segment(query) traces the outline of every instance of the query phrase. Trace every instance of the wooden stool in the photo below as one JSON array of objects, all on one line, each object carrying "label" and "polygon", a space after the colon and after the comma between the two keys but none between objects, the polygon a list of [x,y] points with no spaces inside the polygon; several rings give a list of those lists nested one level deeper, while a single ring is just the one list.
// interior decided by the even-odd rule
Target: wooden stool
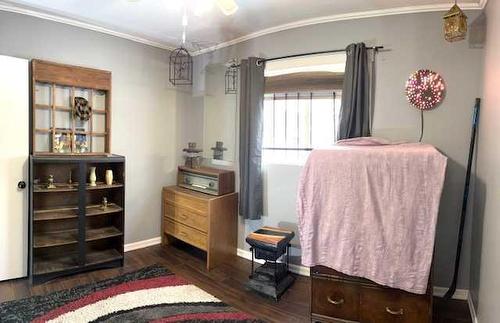
[{"label": "wooden stool", "polygon": [[[293,282],[294,278],[289,272],[289,256],[290,242],[295,235],[293,231],[272,227],[266,226],[248,235],[246,239],[247,243],[251,246],[250,250],[252,253],[252,267],[250,276],[250,280],[246,283],[246,287],[259,293],[273,298],[277,301]],[[254,258],[266,260],[263,265],[254,270]],[[277,262],[283,256],[285,262]]]}]

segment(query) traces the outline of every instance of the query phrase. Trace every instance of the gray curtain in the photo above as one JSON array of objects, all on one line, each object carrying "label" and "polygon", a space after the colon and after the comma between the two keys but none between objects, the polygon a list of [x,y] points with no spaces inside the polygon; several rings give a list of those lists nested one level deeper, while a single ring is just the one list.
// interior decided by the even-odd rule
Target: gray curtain
[{"label": "gray curtain", "polygon": [[345,139],[357,137],[370,136],[370,122],[369,118],[370,112],[370,79],[367,52],[367,49],[364,43],[350,44],[346,49],[347,57],[344,82],[342,94],[342,102],[340,114],[340,122],[338,130],[338,139]]},{"label": "gray curtain", "polygon": [[240,68],[241,77],[240,92],[240,127],[239,160],[240,187],[239,196],[239,212],[242,217],[246,219],[260,219],[263,213],[263,187],[261,169],[261,160],[263,125],[263,107],[264,85],[265,80],[264,75],[264,64],[257,64],[259,58],[251,57],[241,61]]}]

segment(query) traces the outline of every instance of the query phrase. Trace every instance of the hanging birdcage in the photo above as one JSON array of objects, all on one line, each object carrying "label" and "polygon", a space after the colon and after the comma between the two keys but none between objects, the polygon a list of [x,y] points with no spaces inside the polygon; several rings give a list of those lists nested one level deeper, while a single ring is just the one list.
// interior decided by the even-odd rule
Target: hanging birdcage
[{"label": "hanging birdcage", "polygon": [[238,69],[237,65],[233,64],[227,68],[227,69],[225,73],[225,94],[235,94],[237,93],[238,83]]},{"label": "hanging birdcage", "polygon": [[170,82],[174,85],[193,85],[193,62],[192,57],[186,49],[182,47],[179,47],[171,52],[170,56],[169,65],[169,78]]},{"label": "hanging birdcage", "polygon": [[459,41],[465,39],[467,32],[467,17],[464,13],[458,6],[456,2],[451,9],[443,16],[444,22],[444,28],[445,38],[448,42],[452,42]]}]

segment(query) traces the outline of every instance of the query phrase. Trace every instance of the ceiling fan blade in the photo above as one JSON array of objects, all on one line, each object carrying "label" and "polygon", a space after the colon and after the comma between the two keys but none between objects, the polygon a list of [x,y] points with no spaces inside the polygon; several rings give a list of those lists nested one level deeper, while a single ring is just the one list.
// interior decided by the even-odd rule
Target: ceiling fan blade
[{"label": "ceiling fan blade", "polygon": [[234,0],[216,0],[216,3],[222,12],[226,15],[231,15],[235,13],[238,9],[238,6]]}]

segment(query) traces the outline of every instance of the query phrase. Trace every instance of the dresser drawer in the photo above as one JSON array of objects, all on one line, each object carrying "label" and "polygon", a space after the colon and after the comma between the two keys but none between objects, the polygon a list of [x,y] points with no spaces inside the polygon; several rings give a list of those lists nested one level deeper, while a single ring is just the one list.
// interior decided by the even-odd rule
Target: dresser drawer
[{"label": "dresser drawer", "polygon": [[176,238],[199,248],[206,251],[207,249],[207,235],[200,231],[168,218],[164,218],[164,229],[166,233]]},{"label": "dresser drawer", "polygon": [[360,321],[364,323],[388,323],[393,322],[416,323],[431,323],[431,308],[429,295],[418,295],[392,289],[383,289],[361,287],[360,294]]},{"label": "dresser drawer", "polygon": [[207,200],[201,199],[195,196],[169,190],[167,190],[164,196],[164,200],[175,206],[183,207],[192,209],[200,213],[204,214],[208,214],[208,204]]},{"label": "dresser drawer", "polygon": [[204,232],[208,232],[208,218],[206,214],[202,214],[185,208],[175,206],[168,203],[164,203],[164,215],[169,218],[178,222],[197,229]]},{"label": "dresser drawer", "polygon": [[311,309],[313,314],[315,314],[352,321],[358,321],[359,317],[359,305],[360,299],[358,286],[333,280],[312,277],[312,292]]}]

